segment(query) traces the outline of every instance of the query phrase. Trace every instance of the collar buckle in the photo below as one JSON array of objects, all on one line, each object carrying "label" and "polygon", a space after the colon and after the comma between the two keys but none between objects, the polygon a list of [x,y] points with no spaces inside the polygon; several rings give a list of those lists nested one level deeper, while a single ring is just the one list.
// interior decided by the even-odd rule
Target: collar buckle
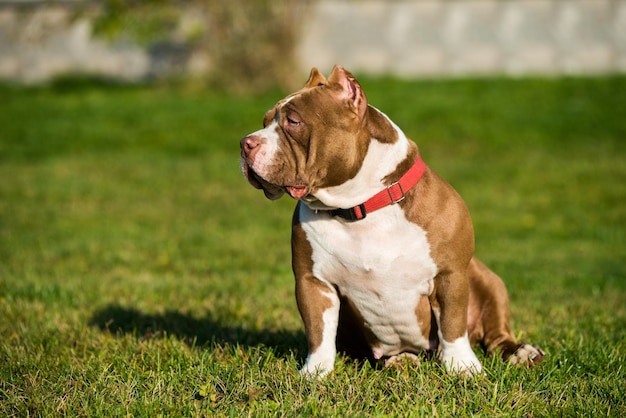
[{"label": "collar buckle", "polygon": [[401,184],[397,181],[396,181],[386,188],[388,194],[392,205],[400,202],[405,199],[406,196]]},{"label": "collar buckle", "polygon": [[346,209],[335,209],[330,211],[331,216],[337,216],[342,218],[350,222],[357,221],[363,219],[367,216],[367,211],[364,203],[354,207]]}]

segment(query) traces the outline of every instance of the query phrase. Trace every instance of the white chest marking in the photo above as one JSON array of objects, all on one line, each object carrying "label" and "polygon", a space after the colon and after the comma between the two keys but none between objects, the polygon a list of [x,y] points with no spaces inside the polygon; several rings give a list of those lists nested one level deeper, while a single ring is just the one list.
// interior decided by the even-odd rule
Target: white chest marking
[{"label": "white chest marking", "polygon": [[402,351],[429,347],[428,336],[423,336],[415,313],[420,297],[431,293],[437,268],[430,254],[430,248],[424,230],[406,219],[400,207],[390,206],[370,214],[363,220],[352,223],[341,222],[324,213],[318,214],[301,204],[300,220],[313,248],[313,273],[319,279],[337,287],[341,294],[349,298],[360,312],[367,325],[379,342],[372,348],[375,356],[394,355]]}]

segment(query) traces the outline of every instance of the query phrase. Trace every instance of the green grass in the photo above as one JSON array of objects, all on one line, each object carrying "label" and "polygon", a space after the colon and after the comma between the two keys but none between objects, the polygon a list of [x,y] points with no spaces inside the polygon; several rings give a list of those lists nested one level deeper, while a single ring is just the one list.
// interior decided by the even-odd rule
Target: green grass
[{"label": "green grass", "polygon": [[626,76],[591,79],[498,79],[415,82],[367,78],[363,83],[371,102],[389,115],[419,144],[425,161],[452,183],[467,201],[476,225],[477,255],[505,278],[511,296],[513,325],[519,337],[540,345],[549,355],[535,370],[516,369],[484,357],[486,377],[466,380],[447,375],[435,361],[383,371],[340,356],[335,373],[319,383],[303,380],[296,373],[306,354],[306,345],[293,294],[289,249],[291,199],[270,202],[246,183],[239,172],[238,139],[259,127],[265,110],[283,95],[276,91],[252,98],[144,87],[127,88],[81,83],[31,89],[0,86],[0,416],[385,416],[626,416]]}]

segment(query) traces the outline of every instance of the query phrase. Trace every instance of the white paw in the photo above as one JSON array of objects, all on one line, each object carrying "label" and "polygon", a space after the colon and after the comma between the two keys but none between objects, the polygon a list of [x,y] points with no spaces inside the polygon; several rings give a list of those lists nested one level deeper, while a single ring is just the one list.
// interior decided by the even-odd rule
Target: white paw
[{"label": "white paw", "polygon": [[442,349],[441,358],[444,365],[449,372],[470,376],[479,375],[482,371],[482,365],[471,348],[467,335],[452,342],[447,342],[442,339]]},{"label": "white paw", "polygon": [[525,345],[520,346],[514,354],[509,357],[509,361],[514,365],[523,365],[532,366],[542,361],[545,354],[542,350],[536,347],[532,346],[528,344],[523,344]]},{"label": "white paw", "polygon": [[316,378],[320,379],[324,377],[330,373],[334,369],[320,365],[312,366],[307,363],[300,369],[299,374],[307,378]]},{"label": "white paw", "polygon": [[324,377],[334,369],[335,353],[333,352],[326,355],[321,355],[317,353],[309,354],[304,365],[299,372],[302,376],[309,378],[316,378],[320,379]]}]

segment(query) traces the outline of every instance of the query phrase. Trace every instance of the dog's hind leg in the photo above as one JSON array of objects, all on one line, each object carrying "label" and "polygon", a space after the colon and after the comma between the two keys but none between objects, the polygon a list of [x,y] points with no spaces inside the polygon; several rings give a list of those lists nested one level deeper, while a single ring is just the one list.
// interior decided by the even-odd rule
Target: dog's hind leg
[{"label": "dog's hind leg", "polygon": [[475,258],[472,258],[468,267],[468,276],[470,288],[468,315],[468,328],[471,344],[480,343],[487,353],[492,354],[499,351],[503,359],[514,364],[533,366],[543,360],[544,354],[542,350],[534,346],[516,341],[511,332],[509,316],[509,301],[506,288],[500,277]]}]

